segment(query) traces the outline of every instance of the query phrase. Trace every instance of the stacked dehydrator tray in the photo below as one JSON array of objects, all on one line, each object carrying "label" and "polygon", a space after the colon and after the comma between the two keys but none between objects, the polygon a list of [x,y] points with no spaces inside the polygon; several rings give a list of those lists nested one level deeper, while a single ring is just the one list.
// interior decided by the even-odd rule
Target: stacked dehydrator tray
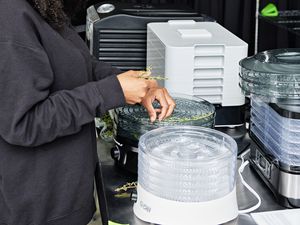
[{"label": "stacked dehydrator tray", "polygon": [[238,210],[236,196],[236,176],[237,144],[231,137],[219,131],[207,128],[191,126],[175,126],[173,127],[162,127],[148,132],[140,137],[139,146],[137,200],[133,208],[135,215],[142,220],[154,224],[175,225],[192,224],[199,223],[207,225],[223,224],[234,219],[238,216]]},{"label": "stacked dehydrator tray", "polygon": [[197,22],[192,20],[176,21],[171,21],[163,23],[149,23],[147,35],[147,66],[151,66],[153,75],[158,75],[166,77],[161,84],[171,92],[176,92],[196,96],[204,99],[212,103],[216,106],[216,126],[233,127],[243,126],[245,121],[244,117],[245,105],[245,99],[239,87],[239,67],[238,62],[247,56],[248,45],[242,40],[216,22]]},{"label": "stacked dehydrator tray", "polygon": [[[121,107],[115,110],[115,116],[114,120],[115,124],[115,139],[116,145],[111,152],[113,158],[118,165],[131,172],[137,173],[138,148],[138,144],[140,136],[151,130],[161,127],[183,125],[199,126],[204,127],[213,128],[215,119],[215,109],[212,104],[202,99],[186,95],[178,94],[171,94],[176,103],[176,107],[170,117],[160,121],[150,122],[148,113],[144,107],[140,105],[128,105],[124,107]],[[154,107],[159,109],[159,104],[155,102]]]},{"label": "stacked dehydrator tray", "polygon": [[280,204],[286,207],[300,207],[300,49],[276,49],[259,53],[256,55],[243,59],[240,63],[240,86],[245,95],[251,97],[251,112],[250,135],[255,143],[251,146],[250,161],[252,166],[266,184],[271,190]]}]

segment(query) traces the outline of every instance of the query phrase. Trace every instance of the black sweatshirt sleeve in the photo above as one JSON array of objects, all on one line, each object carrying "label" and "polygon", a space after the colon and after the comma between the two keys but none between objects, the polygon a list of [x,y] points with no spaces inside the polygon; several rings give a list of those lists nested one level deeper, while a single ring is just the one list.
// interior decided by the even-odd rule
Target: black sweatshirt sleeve
[{"label": "black sweatshirt sleeve", "polygon": [[[99,80],[107,77],[110,76],[114,75],[115,76],[123,72],[117,68],[113,67],[109,64],[104,62],[102,62],[98,60],[93,56],[91,56],[92,60],[93,73],[94,77],[95,80]],[[105,71],[107,72],[104,72]]]},{"label": "black sweatshirt sleeve", "polygon": [[87,83],[72,90],[63,90],[50,94],[50,88],[53,81],[53,73],[47,55],[42,49],[34,48],[7,41],[8,42],[0,42],[0,130],[0,136],[10,144],[25,146],[36,146],[50,142],[59,137],[73,134],[79,131],[82,126],[92,121],[96,114],[96,110],[100,108],[102,113],[107,110],[124,104],[125,100],[123,94],[120,84],[115,76],[111,76],[99,81]]}]

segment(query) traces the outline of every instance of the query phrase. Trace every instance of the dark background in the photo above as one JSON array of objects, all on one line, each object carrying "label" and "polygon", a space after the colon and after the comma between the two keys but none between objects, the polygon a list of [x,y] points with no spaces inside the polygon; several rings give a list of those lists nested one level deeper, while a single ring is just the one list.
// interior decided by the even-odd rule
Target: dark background
[{"label": "dark background", "polygon": [[[191,7],[201,13],[214,18],[219,23],[245,41],[249,44],[249,54],[254,54],[255,27],[255,18],[256,0],[147,0],[122,0],[118,2],[163,4],[180,4]],[[275,48],[300,47],[300,38],[294,34],[267,22],[260,19],[259,22],[259,27],[258,50],[260,51]],[[274,0],[270,1],[266,0],[260,0],[260,10],[270,2],[276,4],[278,10],[300,10],[300,0]],[[83,24],[85,21],[84,16],[85,10],[80,11],[73,20],[78,24],[79,23]],[[104,1],[88,0],[87,6]]]}]

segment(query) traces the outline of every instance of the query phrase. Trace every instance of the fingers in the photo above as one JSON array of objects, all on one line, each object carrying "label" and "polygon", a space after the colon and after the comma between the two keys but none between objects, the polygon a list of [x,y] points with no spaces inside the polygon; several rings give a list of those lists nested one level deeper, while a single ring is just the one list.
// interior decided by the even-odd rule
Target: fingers
[{"label": "fingers", "polygon": [[161,107],[160,109],[161,111],[158,117],[159,122],[160,121],[164,119],[165,118],[169,108],[168,102],[167,102],[164,91],[162,90],[164,89],[157,89],[156,97],[155,95],[157,101],[159,101]]},{"label": "fingers", "polygon": [[159,108],[155,108],[156,113],[161,113],[161,109]]},{"label": "fingers", "polygon": [[147,84],[149,88],[158,88],[159,86],[157,81],[155,80],[146,80]]},{"label": "fingers", "polygon": [[[147,79],[147,76],[150,76],[151,72],[147,71],[136,71],[130,70],[117,76],[123,91],[125,98],[126,102],[130,104],[141,103],[147,109],[151,122],[154,122],[157,118],[158,113],[158,120],[160,121],[170,116],[175,108],[175,103],[165,88],[160,88],[156,80]],[[161,107],[160,109],[154,109],[152,103],[156,100],[159,102]],[[144,77],[146,79],[140,79]]]},{"label": "fingers", "polygon": [[169,94],[167,90],[168,89],[163,88],[164,93],[166,98],[166,100],[169,106],[166,114],[165,118],[169,117],[171,115],[175,108],[176,104],[175,102]]},{"label": "fingers", "polygon": [[[151,123],[155,121],[157,117],[157,113],[159,113],[158,118],[159,122],[160,121],[171,115],[175,107],[175,103],[165,88],[157,88],[153,89],[149,89],[149,90],[146,95],[143,99],[141,104],[145,107],[148,112],[150,119]],[[151,104],[156,100],[160,103],[161,108],[157,109],[154,109],[153,105]]]},{"label": "fingers", "polygon": [[149,94],[151,93],[148,93],[144,98],[142,101],[142,104],[146,109],[150,118],[150,121],[153,122],[155,121],[157,117],[157,113],[156,108],[155,110],[152,104],[155,99],[155,96]]}]

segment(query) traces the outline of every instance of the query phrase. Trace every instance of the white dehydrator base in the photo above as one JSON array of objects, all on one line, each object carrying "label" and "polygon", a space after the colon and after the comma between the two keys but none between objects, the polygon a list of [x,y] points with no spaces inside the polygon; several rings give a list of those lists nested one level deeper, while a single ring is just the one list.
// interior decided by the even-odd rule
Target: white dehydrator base
[{"label": "white dehydrator base", "polygon": [[144,221],[156,224],[167,225],[182,225],[186,224],[209,225],[215,225],[225,223],[234,219],[238,216],[238,209],[236,195],[236,187],[230,193],[223,197],[215,200],[203,202],[195,203],[188,203],[169,200],[158,197],[152,194],[147,191],[142,187],[138,184],[137,191],[137,201],[134,205],[133,209],[136,216],[140,219]]}]

